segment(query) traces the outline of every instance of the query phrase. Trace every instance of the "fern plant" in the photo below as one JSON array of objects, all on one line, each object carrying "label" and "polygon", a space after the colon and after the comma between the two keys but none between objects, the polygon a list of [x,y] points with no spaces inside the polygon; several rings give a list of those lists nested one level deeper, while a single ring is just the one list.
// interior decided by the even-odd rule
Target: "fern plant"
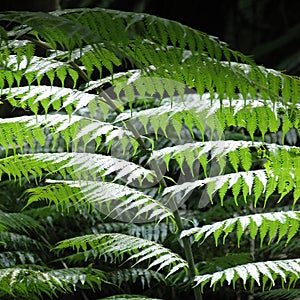
[{"label": "fern plant", "polygon": [[300,196],[299,99],[299,79],[255,64],[251,58],[231,49],[224,42],[176,22],[149,15],[102,9],[75,9],[48,13],[10,12],[0,14],[1,26],[0,86],[3,105],[25,110],[23,116],[2,118],[0,129],[1,156],[0,163],[1,186],[6,189],[0,211],[0,296],[8,299],[58,297],[72,293],[85,299],[176,299],[184,295],[199,300],[222,291],[224,283],[242,293],[241,286],[245,287],[246,293],[262,295],[268,287],[273,288],[275,297],[278,285],[294,288],[300,275],[299,255],[270,255],[272,243],[287,249],[297,237],[300,217],[297,202]]}]

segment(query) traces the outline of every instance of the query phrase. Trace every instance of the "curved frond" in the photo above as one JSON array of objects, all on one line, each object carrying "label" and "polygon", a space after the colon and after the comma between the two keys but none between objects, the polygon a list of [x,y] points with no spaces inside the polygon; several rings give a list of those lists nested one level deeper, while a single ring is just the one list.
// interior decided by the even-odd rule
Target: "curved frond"
[{"label": "curved frond", "polygon": [[[206,89],[213,93],[214,88],[218,94],[223,94],[227,86],[231,87],[230,97],[233,93],[234,88],[238,88],[245,98],[249,93],[253,96],[259,92],[265,98],[271,93],[273,100],[278,93],[282,94],[283,101],[297,103],[300,92],[299,81],[295,78],[273,71],[266,71],[264,67],[259,68],[247,57],[237,51],[233,51],[225,44],[220,42],[215,38],[176,22],[145,14],[140,14],[101,9],[80,9],[60,11],[50,14],[25,12],[21,14],[10,12],[0,14],[0,20],[21,23],[30,27],[31,31],[25,30],[26,35],[33,36],[31,40],[37,37],[47,45],[46,47],[55,50],[59,47],[70,52],[79,49],[83,49],[84,45],[93,45],[93,53],[89,52],[82,56],[81,62],[87,70],[89,76],[94,69],[106,68],[113,74],[113,66],[117,66],[121,63],[118,56],[129,61],[141,69],[154,66],[157,76],[169,76],[188,85],[197,88],[200,94]],[[233,62],[249,64],[252,68],[242,65],[235,65]],[[224,57],[229,64],[220,63]],[[219,80],[217,74],[223,79]]]},{"label": "curved frond", "polygon": [[286,234],[287,238],[286,245],[298,231],[300,218],[300,211],[290,211],[286,212],[274,212],[241,216],[234,218],[229,218],[223,221],[217,222],[211,225],[206,225],[199,228],[196,227],[182,232],[181,237],[194,235],[195,241],[198,241],[204,242],[209,236],[213,235],[215,240],[216,246],[218,246],[219,239],[223,234],[223,243],[225,243],[226,237],[232,232],[236,231],[238,246],[239,248],[243,234],[248,233],[253,240],[259,234],[261,246],[264,240],[268,236],[269,240],[269,244],[277,239],[278,243]]},{"label": "curved frond", "polygon": [[134,265],[136,265],[147,260],[153,261],[148,265],[148,269],[154,268],[158,271],[166,269],[167,271],[167,277],[181,269],[187,269],[187,262],[184,260],[177,254],[157,243],[139,238],[121,234],[115,234],[102,234],[86,235],[81,237],[77,237],[62,241],[54,248],[57,250],[68,248],[76,248],[78,252],[81,248],[85,252],[88,247],[97,250],[100,257],[103,255],[109,257],[113,260],[118,259],[123,260],[126,254],[130,255],[127,261],[136,261]]},{"label": "curved frond", "polygon": [[125,214],[127,220],[132,222],[140,220],[153,220],[160,221],[166,218],[173,219],[171,211],[158,201],[135,189],[122,185],[110,182],[92,181],[75,182],[71,181],[59,181],[47,180],[51,185],[30,189],[26,191],[27,205],[31,204],[38,201],[44,200],[50,204],[54,203],[56,207],[62,210],[69,210],[70,206],[74,207],[79,210],[88,208],[100,210],[108,216],[114,218],[121,217]]}]

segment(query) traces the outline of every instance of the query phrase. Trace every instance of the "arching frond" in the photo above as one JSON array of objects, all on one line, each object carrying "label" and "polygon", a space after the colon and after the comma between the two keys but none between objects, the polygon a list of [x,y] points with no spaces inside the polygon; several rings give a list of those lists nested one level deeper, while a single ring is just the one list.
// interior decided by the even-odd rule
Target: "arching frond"
[{"label": "arching frond", "polygon": [[171,211],[162,204],[141,192],[129,187],[115,183],[98,181],[94,182],[90,181],[77,182],[69,181],[48,181],[51,185],[30,189],[26,191],[27,199],[28,197],[27,206],[37,201],[45,200],[50,204],[54,203],[56,207],[62,210],[69,210],[70,206],[74,207],[79,210],[88,208],[97,209],[110,217],[115,218],[122,217],[129,221],[134,222],[140,220],[155,220],[160,221],[165,218],[173,219]]},{"label": "arching frond", "polygon": [[[112,73],[114,65],[120,65],[120,59],[111,53],[115,53],[123,59],[127,59],[141,69],[151,66],[155,66],[157,75],[168,76],[168,72],[174,78],[196,88],[201,93],[205,88],[212,92],[214,88],[222,95],[226,87],[230,85],[232,91],[236,86],[245,97],[249,92],[252,96],[259,91],[262,95],[275,94],[281,93],[285,102],[297,103],[300,88],[297,79],[274,72],[266,72],[264,68],[257,68],[250,59],[238,52],[228,48],[226,44],[220,42],[215,38],[176,22],[149,15],[99,9],[88,10],[84,9],[55,12],[51,14],[25,12],[22,16],[13,12],[0,14],[0,19],[14,22],[29,26],[33,31],[24,31],[28,35],[38,36],[40,40],[46,42],[47,48],[57,49],[58,45],[62,48],[69,51],[82,49],[85,44],[93,46],[93,53],[89,52],[82,56],[82,63],[87,70],[87,74],[91,74],[94,68],[100,69],[104,67]],[[252,68],[243,67],[232,64],[233,61],[250,64]],[[227,65],[220,62],[223,57],[232,63]],[[187,56],[186,50],[190,51],[193,60]],[[221,74],[222,80],[216,74]],[[192,76],[188,74],[200,74]],[[55,27],[55,34],[52,33]],[[204,72],[206,76],[201,76]]]},{"label": "arching frond", "polygon": [[122,234],[115,234],[102,234],[88,235],[80,237],[77,237],[62,241],[54,249],[59,250],[67,248],[76,248],[78,252],[81,248],[85,252],[89,246],[90,247],[97,250],[99,257],[103,255],[109,257],[113,260],[118,259],[123,260],[126,254],[130,255],[126,261],[136,261],[134,265],[136,265],[147,260],[153,261],[148,265],[148,269],[154,268],[158,271],[163,270],[167,270],[167,277],[181,269],[187,269],[187,263],[181,257],[170,250],[154,242]]},{"label": "arching frond", "polygon": [[262,245],[265,238],[268,236],[269,240],[269,244],[277,239],[278,243],[286,234],[287,238],[286,245],[298,231],[300,218],[300,212],[296,211],[289,211],[287,212],[273,212],[235,217],[237,218],[230,218],[223,221],[217,222],[211,225],[206,225],[200,228],[195,227],[191,229],[182,232],[181,237],[193,235],[195,237],[195,241],[199,241],[204,242],[209,236],[213,235],[215,240],[216,246],[218,246],[219,239],[223,234],[223,243],[225,243],[226,238],[231,232],[236,231],[237,237],[238,247],[240,247],[241,237],[247,232],[253,240],[258,235],[260,236],[261,244]]},{"label": "arching frond", "polygon": [[202,290],[206,284],[210,282],[210,287],[215,287],[217,283],[223,285],[225,281],[229,284],[233,284],[234,287],[236,282],[239,279],[241,279],[245,287],[247,282],[250,282],[251,285],[256,284],[262,287],[263,291],[265,289],[267,284],[274,286],[277,279],[284,285],[286,282],[289,288],[299,279],[300,265],[300,259],[291,259],[289,260],[283,260],[260,262],[251,263],[231,268],[214,273],[195,277],[195,285],[201,285]]}]

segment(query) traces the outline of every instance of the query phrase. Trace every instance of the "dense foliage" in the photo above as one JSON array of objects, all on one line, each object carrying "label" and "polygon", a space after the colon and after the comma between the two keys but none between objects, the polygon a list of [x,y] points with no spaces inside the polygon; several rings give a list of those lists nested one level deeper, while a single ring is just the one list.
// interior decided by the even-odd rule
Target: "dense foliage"
[{"label": "dense foliage", "polygon": [[0,14],[1,28],[0,82],[2,107],[0,134],[1,157],[0,162],[1,188],[0,219],[0,295],[2,299],[46,299],[56,297],[60,299],[178,299],[182,297],[234,299],[237,292],[242,297],[256,297],[270,299],[292,299],[300,294],[297,286],[300,270],[298,243],[300,182],[299,113],[299,79],[255,64],[250,58],[230,48],[215,38],[176,22],[149,15],[101,9],[59,10],[51,13],[8,12]]}]

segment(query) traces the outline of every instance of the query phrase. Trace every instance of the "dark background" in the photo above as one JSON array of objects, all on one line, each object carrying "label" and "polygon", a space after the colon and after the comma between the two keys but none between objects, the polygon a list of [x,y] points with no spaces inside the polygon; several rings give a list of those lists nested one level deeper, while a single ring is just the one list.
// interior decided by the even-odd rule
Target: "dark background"
[{"label": "dark background", "polygon": [[222,0],[195,1],[161,0],[49,0],[33,0],[29,1],[19,0],[1,0],[0,6],[2,10],[30,10],[35,11],[39,10],[50,11],[57,8],[94,7],[100,7],[123,10],[149,13],[162,17],[175,20],[212,35],[219,37],[219,39],[228,43],[230,47],[245,54],[253,56],[256,62],[267,67],[278,69],[292,75],[300,76],[300,0],[294,0]]}]

